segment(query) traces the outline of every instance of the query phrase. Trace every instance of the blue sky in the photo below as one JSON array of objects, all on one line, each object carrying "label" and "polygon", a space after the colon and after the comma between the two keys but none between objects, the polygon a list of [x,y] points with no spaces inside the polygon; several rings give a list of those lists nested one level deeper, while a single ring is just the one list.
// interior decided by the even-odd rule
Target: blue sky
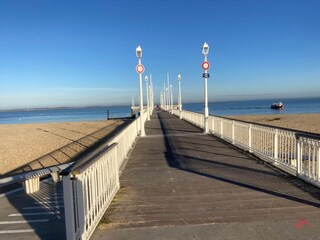
[{"label": "blue sky", "polygon": [[152,74],[155,87],[156,101],[168,71],[174,88],[174,95],[177,96],[177,74],[182,73],[183,102],[202,102],[204,85],[201,66],[203,59],[201,52],[202,45],[206,40],[210,46],[209,61],[211,63],[209,85],[209,99],[215,101],[262,98],[270,98],[281,99],[287,97],[319,96],[320,84],[320,1],[316,0],[260,0],[225,0],[153,1],[107,0],[103,1],[15,0],[1,0],[0,5],[0,109],[15,108],[130,104],[133,95],[138,102],[139,86],[138,75],[135,71],[136,63],[135,48],[141,44],[143,51],[142,62],[146,69],[145,74]]}]

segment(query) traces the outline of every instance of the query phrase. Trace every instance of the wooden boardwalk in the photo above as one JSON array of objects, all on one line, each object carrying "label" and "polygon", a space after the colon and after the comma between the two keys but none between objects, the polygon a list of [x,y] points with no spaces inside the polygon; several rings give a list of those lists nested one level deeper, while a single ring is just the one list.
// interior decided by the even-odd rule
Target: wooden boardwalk
[{"label": "wooden boardwalk", "polygon": [[[300,180],[278,171],[215,137],[202,134],[202,130],[166,112],[156,112],[146,126],[146,137],[140,138],[133,149],[121,178],[121,187],[112,204],[105,214],[103,222],[93,236],[93,239],[320,239],[320,190],[307,184]],[[185,233],[181,235],[176,232]]]}]

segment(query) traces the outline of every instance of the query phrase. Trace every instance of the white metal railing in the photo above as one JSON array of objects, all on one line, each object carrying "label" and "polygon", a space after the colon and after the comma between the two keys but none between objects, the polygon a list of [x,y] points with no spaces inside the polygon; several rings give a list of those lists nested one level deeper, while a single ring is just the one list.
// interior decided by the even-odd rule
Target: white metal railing
[{"label": "white metal railing", "polygon": [[[129,125],[122,131],[111,140],[110,140],[109,144],[116,143],[118,144],[117,157],[119,170],[122,165],[128,153],[132,147],[132,145],[135,141],[140,132],[141,128],[140,127],[140,121],[138,121],[139,117]],[[147,110],[143,110],[145,111],[143,115],[143,122],[145,123],[147,119]]]},{"label": "white metal railing", "polygon": [[315,184],[319,184],[320,180],[320,138],[312,138],[308,136],[304,135],[298,135],[297,144],[297,170],[300,177],[307,181]]},{"label": "white metal railing", "polygon": [[117,144],[113,144],[107,149],[99,153],[91,160],[95,161],[88,166],[77,168],[73,170],[65,176],[63,176],[63,181],[64,203],[65,213],[66,231],[67,239],[89,239],[110,203],[118,190],[120,186],[118,172],[117,149]]},{"label": "white metal railing", "polygon": [[[226,118],[215,116],[209,116],[209,129],[210,133],[219,137],[245,150],[247,150],[256,155],[264,160],[274,163],[276,167],[280,168],[319,187],[320,187],[320,139],[319,135],[303,134],[293,130],[257,124]],[[182,110],[182,118],[187,121],[203,129],[204,121],[204,116],[203,114]],[[179,110],[173,110],[173,114],[179,116]]]},{"label": "white metal railing", "polygon": [[[112,200],[120,186],[119,181],[119,172],[120,168],[128,154],[140,132],[140,118],[137,118],[106,144],[102,146],[94,152],[84,156],[84,159],[79,159],[79,163],[62,172],[63,178],[63,186],[65,210],[65,216],[67,240],[81,239],[82,240],[89,239],[93,232]],[[146,109],[143,120],[144,124],[147,118]]]}]

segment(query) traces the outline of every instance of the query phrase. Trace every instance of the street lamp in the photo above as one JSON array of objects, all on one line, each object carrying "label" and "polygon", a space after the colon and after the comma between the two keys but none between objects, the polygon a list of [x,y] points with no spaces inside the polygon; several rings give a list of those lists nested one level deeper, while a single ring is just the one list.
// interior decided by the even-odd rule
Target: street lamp
[{"label": "street lamp", "polygon": [[208,70],[210,65],[209,64],[207,60],[207,56],[209,52],[209,45],[205,42],[203,45],[202,49],[202,53],[204,56],[204,63],[203,61],[202,67],[204,70],[204,72],[203,77],[205,81],[204,96],[205,105],[204,108],[204,133],[207,134],[208,134],[209,130],[208,129],[208,117],[209,113],[208,104],[208,95],[207,82],[209,77]]},{"label": "street lamp", "polygon": [[181,74],[178,74],[178,78],[179,90],[179,99],[178,103],[179,107],[179,118],[182,119],[182,108],[181,93]]},{"label": "street lamp", "polygon": [[148,76],[145,76],[146,88],[147,103],[147,117],[148,115],[147,120],[150,121],[150,116],[149,101],[149,93],[148,88],[149,90],[148,83]]},{"label": "street lamp", "polygon": [[142,64],[141,63],[142,53],[142,49],[139,45],[136,49],[136,55],[138,59],[138,64],[136,68],[136,72],[137,71],[139,75],[140,89],[140,128],[141,126],[140,136],[145,136],[145,132],[143,118],[143,100],[142,83],[142,73],[144,72],[144,68]]}]

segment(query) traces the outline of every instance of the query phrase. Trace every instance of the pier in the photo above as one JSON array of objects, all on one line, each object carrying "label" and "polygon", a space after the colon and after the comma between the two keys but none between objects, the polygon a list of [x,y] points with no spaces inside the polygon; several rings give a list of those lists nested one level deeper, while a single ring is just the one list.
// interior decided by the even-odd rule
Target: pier
[{"label": "pier", "polygon": [[135,119],[94,152],[88,154],[85,160],[60,172],[63,179],[63,184],[50,181],[41,182],[39,190],[28,194],[18,191],[0,199],[3,211],[0,215],[0,238],[21,239],[126,239],[295,239],[317,239],[320,235],[320,200],[319,177],[319,140],[314,136],[307,136],[302,133],[294,133],[288,130],[272,128],[210,116],[209,121],[209,134],[203,134],[203,115],[184,111],[180,120],[178,110],[167,111],[161,110],[154,110],[149,122],[144,113],[144,119],[146,136],[139,138],[140,126],[140,119]]}]

